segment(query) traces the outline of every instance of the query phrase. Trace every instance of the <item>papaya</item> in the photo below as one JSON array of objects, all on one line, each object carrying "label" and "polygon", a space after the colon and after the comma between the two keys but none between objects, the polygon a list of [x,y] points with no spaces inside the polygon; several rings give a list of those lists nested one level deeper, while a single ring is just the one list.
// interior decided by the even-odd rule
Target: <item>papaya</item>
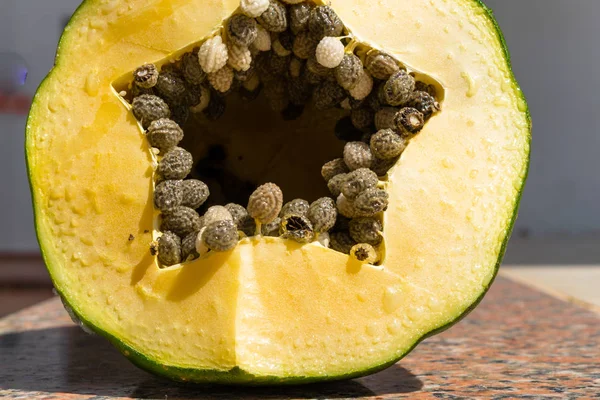
[{"label": "papaya", "polygon": [[384,369],[408,354],[418,343],[456,323],[480,302],[498,271],[516,215],[529,164],[531,123],[526,101],[512,73],[506,44],[490,10],[478,0],[333,0],[329,3],[310,0],[85,0],[74,14],[60,39],[55,65],[36,92],[27,123],[26,152],[39,244],[55,288],[74,319],[86,329],[106,337],[127,359],[145,370],[178,381],[259,385],[296,384],[358,377]]}]

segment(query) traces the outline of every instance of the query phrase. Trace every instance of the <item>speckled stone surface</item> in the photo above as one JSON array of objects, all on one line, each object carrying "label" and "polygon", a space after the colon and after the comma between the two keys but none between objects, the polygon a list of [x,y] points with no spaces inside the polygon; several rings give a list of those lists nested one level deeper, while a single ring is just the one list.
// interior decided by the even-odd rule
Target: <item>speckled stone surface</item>
[{"label": "speckled stone surface", "polygon": [[559,399],[600,398],[600,315],[500,277],[481,305],[463,321],[444,333],[427,340],[398,364],[378,374],[350,381],[288,388],[239,388],[183,386],[156,378],[134,367],[102,338],[88,335],[72,324],[57,298],[0,320],[0,397],[12,399],[134,398],[175,399],[266,399],[316,398],[323,399],[356,398],[380,399],[463,398],[510,398]]}]

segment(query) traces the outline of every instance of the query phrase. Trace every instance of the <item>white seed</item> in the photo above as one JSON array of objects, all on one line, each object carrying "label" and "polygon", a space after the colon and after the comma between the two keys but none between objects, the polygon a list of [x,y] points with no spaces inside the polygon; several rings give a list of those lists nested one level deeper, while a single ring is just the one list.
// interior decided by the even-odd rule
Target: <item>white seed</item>
[{"label": "white seed", "polygon": [[349,90],[350,95],[357,100],[361,100],[367,97],[371,93],[373,86],[373,80],[371,76],[364,70],[363,70],[357,84],[353,89]]},{"label": "white seed", "polygon": [[269,6],[269,0],[241,0],[241,7],[242,13],[251,18],[255,18],[261,15]]},{"label": "white seed", "polygon": [[252,57],[250,51],[247,47],[230,44],[228,47],[228,59],[227,64],[237,71],[246,71],[249,69],[252,62]]},{"label": "white seed", "polygon": [[196,251],[198,252],[199,256],[206,254],[209,250],[208,246],[206,246],[206,245],[202,239],[203,234],[207,227],[203,227],[199,232],[195,242]]},{"label": "white seed", "polygon": [[227,92],[231,87],[234,77],[232,68],[226,65],[221,68],[215,72],[207,74],[208,80],[213,88],[220,92]]},{"label": "white seed", "polygon": [[344,57],[344,46],[340,40],[336,38],[332,37],[324,37],[317,46],[316,51],[316,58],[319,63],[324,66],[328,68],[334,68],[338,66],[341,62]]},{"label": "white seed", "polygon": [[196,105],[190,108],[190,111],[194,113],[199,113],[203,111],[208,107],[210,100],[211,93],[209,89],[205,86],[201,86],[200,91],[201,89],[201,93],[200,102]]},{"label": "white seed", "polygon": [[198,52],[199,64],[206,73],[212,73],[217,71],[226,65],[228,57],[228,51],[227,47],[223,42],[221,36],[216,36],[205,41],[201,46]]},{"label": "white seed", "polygon": [[328,248],[330,243],[330,236],[328,232],[321,232],[323,233],[319,233],[317,240],[322,246]]},{"label": "white seed", "polygon": [[207,226],[214,222],[218,221],[227,220],[233,220],[233,216],[231,214],[224,206],[210,206],[203,216],[203,226]]},{"label": "white seed", "polygon": [[[257,36],[251,46],[256,49],[260,51],[270,51],[272,43],[271,42],[271,37],[269,32],[265,28],[260,25],[257,25]],[[268,0],[267,3],[268,5]]]},{"label": "white seed", "polygon": [[356,209],[352,201],[348,199],[341,193],[336,200],[336,205],[339,213],[343,216],[350,218],[356,217]]}]

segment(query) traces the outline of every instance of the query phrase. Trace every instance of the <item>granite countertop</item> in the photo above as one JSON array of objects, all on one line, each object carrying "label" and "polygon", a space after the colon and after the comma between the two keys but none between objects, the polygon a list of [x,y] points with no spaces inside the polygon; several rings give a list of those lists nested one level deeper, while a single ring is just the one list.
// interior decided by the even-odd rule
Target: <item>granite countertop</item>
[{"label": "granite countertop", "polygon": [[273,388],[235,388],[180,385],[154,377],[134,367],[102,338],[88,335],[72,323],[57,298],[53,299],[0,320],[0,397],[27,399],[118,398],[199,399],[360,398],[382,399],[461,398],[570,398],[600,398],[600,313],[572,304],[504,278],[498,278],[481,305],[463,321],[444,333],[427,340],[398,364],[378,374],[350,381],[295,387]]}]

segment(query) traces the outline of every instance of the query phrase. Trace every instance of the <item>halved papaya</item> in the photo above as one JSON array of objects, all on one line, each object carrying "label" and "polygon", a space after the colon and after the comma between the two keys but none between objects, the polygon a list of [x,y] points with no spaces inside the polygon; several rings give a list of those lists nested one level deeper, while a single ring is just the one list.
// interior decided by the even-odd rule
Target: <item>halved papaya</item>
[{"label": "halved papaya", "polygon": [[[82,325],[106,337],[137,366],[175,380],[239,384],[278,384],[323,381],[361,376],[391,366],[424,339],[449,327],[477,305],[495,277],[514,221],[527,172],[530,147],[530,121],[526,102],[513,76],[504,40],[490,10],[477,0],[379,0],[332,0],[329,6],[299,1],[223,0],[86,0],[75,13],[61,38],[55,66],[36,93],[27,125],[26,150],[38,238],[50,275],[67,308]],[[197,114],[168,101],[169,113],[186,134],[180,145],[193,156],[194,171],[201,177],[216,169],[209,186],[215,204],[236,201],[264,183],[275,182],[286,200],[331,197],[320,173],[323,163],[340,156],[348,145],[333,133],[346,122],[356,149],[373,152],[374,123],[347,116],[367,106],[334,76],[340,44],[345,54],[355,54],[366,67],[370,55],[381,54],[393,61],[387,75],[360,68],[372,82],[375,107],[361,113],[372,115],[382,107],[410,106],[410,99],[391,101],[399,92],[384,87],[398,73],[420,92],[428,92],[438,105],[418,134],[402,131],[399,116],[391,132],[406,140],[402,155],[378,174],[376,189],[386,201],[375,213],[381,239],[373,246],[353,249],[322,239],[327,237],[299,214],[272,237],[259,230],[237,236],[232,248],[211,251],[165,264],[159,261],[164,217],[155,207],[155,188],[161,180],[156,167],[165,158],[147,141],[146,124],[131,113],[133,96],[161,94],[137,87],[133,72],[143,65],[154,65],[159,74],[177,74],[183,54],[198,55],[205,41],[217,37],[226,47],[235,40],[229,26],[231,16],[246,13],[271,46],[251,44],[246,54],[263,59],[254,87],[243,86],[241,70],[231,66],[197,85],[197,95],[212,93],[207,108]],[[284,85],[293,78],[292,63],[313,73],[312,100],[296,108],[274,101],[282,92],[267,79],[278,63],[269,61],[269,52],[288,59],[275,81]],[[303,33],[313,45],[305,62],[289,45]],[[325,83],[341,93],[328,107],[314,103]],[[307,22],[290,14],[299,2],[308,7]],[[299,227],[314,231],[309,238],[284,234]],[[325,36],[338,39],[324,44],[319,57],[315,47]],[[386,134],[381,143],[395,142],[397,136]],[[278,196],[264,207],[281,207]],[[255,222],[270,223],[254,211]],[[264,94],[250,93],[264,83]],[[345,213],[337,202],[334,213]],[[351,235],[351,245],[362,244]]]}]

